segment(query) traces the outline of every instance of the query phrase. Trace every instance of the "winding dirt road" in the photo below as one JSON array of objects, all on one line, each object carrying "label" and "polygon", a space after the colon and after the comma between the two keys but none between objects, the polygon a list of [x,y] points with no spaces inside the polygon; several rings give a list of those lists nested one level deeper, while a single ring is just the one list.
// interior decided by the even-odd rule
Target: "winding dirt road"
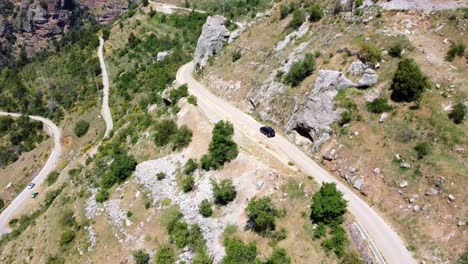
[{"label": "winding dirt road", "polygon": [[113,128],[113,122],[111,112],[109,106],[109,80],[108,73],[106,65],[104,58],[104,46],[105,42],[101,35],[99,37],[100,44],[98,50],[98,54],[102,75],[103,79],[102,84],[103,82],[103,100],[102,105],[101,114],[105,122],[106,126],[104,137],[105,138],[109,137],[110,132]]},{"label": "winding dirt road", "polygon": [[329,182],[335,182],[339,190],[344,193],[344,197],[348,202],[348,209],[357,219],[358,224],[365,230],[360,231],[369,235],[371,248],[374,252],[379,263],[411,264],[416,262],[406,248],[404,243],[393,229],[364,201],[359,196],[317,164],[299,148],[280,135],[269,139],[263,136],[258,130],[262,125],[251,117],[222,99],[217,97],[211,93],[201,84],[194,79],[192,75],[194,68],[193,61],[179,68],[176,79],[179,84],[187,83],[189,88],[189,92],[197,97],[199,106],[209,119],[213,122],[225,119],[233,123],[237,133],[242,133],[257,143],[268,152],[286,164],[291,161],[295,163],[295,166],[307,174],[312,175],[318,183]]},{"label": "winding dirt road", "polygon": [[[9,220],[16,213],[24,206],[27,199],[31,199],[30,196],[33,190],[38,186],[42,184],[49,174],[49,173],[53,171],[57,164],[59,160],[62,146],[61,145],[61,132],[59,128],[50,120],[39,116],[29,116],[31,119],[42,122],[44,126],[46,133],[53,137],[54,142],[54,146],[50,155],[48,159],[42,168],[32,181],[37,185],[32,190],[26,188],[18,194],[14,200],[1,212],[0,217],[0,236],[11,231],[8,225]],[[22,114],[14,113],[0,112],[0,116],[4,116],[8,115],[14,117],[18,117]]]}]

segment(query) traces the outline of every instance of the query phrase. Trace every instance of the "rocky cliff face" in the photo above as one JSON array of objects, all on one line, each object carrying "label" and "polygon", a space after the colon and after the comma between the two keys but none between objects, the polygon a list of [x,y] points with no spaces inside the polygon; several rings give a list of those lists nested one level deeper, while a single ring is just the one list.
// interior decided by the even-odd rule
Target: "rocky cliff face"
[{"label": "rocky cliff face", "polygon": [[208,17],[206,23],[203,25],[202,32],[198,40],[197,46],[195,51],[194,60],[196,67],[203,68],[207,63],[209,58],[213,55],[219,52],[223,47],[224,43],[228,40],[230,35],[229,30],[225,27],[226,19],[222,16],[217,15]]}]

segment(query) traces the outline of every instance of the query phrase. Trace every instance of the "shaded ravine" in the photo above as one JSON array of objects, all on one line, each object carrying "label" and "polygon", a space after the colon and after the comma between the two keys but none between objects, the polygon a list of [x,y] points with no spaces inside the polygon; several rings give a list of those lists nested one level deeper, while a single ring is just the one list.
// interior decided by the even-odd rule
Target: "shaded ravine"
[{"label": "shaded ravine", "polygon": [[416,262],[396,232],[369,205],[350,189],[324,169],[317,164],[307,155],[295,145],[279,134],[274,138],[268,139],[259,133],[259,129],[262,125],[250,116],[233,106],[229,103],[213,94],[201,84],[193,78],[194,64],[190,62],[180,68],[176,77],[178,84],[188,84],[189,92],[197,97],[199,106],[210,121],[215,122],[222,119],[226,119],[233,123],[237,134],[241,133],[250,138],[266,151],[285,164],[292,162],[305,173],[313,176],[318,183],[329,182],[335,182],[339,190],[344,193],[344,197],[348,202],[348,209],[356,218],[359,225],[364,229],[371,239],[370,243],[373,252],[379,263],[393,263],[397,264],[401,263],[410,264]]},{"label": "shaded ravine", "polygon": [[101,114],[104,120],[106,125],[106,129],[104,134],[104,138],[107,138],[113,128],[113,124],[112,115],[109,106],[109,80],[107,68],[104,58],[104,46],[105,42],[101,35],[99,37],[100,44],[98,50],[98,54],[102,75],[103,81],[102,79],[103,89],[103,96]]},{"label": "shaded ravine", "polygon": [[[53,137],[54,142],[54,146],[51,152],[49,157],[44,165],[38,173],[32,180],[36,185],[33,190],[38,186],[42,184],[49,174],[54,170],[58,163],[60,156],[62,147],[61,144],[61,132],[59,128],[50,120],[39,116],[29,116],[30,119],[42,122],[44,125],[44,129],[46,133]],[[9,220],[15,213],[20,212],[22,207],[24,207],[26,199],[30,199],[30,197],[32,190],[26,188],[18,194],[7,206],[0,214],[0,236],[11,231],[8,225]],[[4,116],[8,115],[14,117],[18,117],[22,115],[18,113],[14,113],[0,112],[0,116]]]}]

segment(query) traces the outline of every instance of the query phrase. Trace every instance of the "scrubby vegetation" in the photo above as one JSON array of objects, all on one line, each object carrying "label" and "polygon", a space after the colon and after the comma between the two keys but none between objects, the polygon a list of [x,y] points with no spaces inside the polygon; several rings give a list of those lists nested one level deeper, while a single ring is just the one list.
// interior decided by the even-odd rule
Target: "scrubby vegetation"
[{"label": "scrubby vegetation", "polygon": [[60,172],[54,171],[52,172],[48,175],[48,176],[46,180],[48,186],[50,186],[56,182],[60,174],[58,173]]},{"label": "scrubby vegetation", "polygon": [[136,264],[148,264],[150,259],[150,258],[149,254],[144,251],[145,250],[139,249],[141,250],[134,251],[133,254],[132,254]]},{"label": "scrubby vegetation", "polygon": [[419,159],[423,159],[423,158],[431,153],[431,146],[426,142],[420,142],[422,143],[418,143],[414,148],[417,154],[417,158]]},{"label": "scrubby vegetation", "polygon": [[466,114],[466,109],[465,105],[461,102],[460,102],[456,104],[455,105],[452,110],[449,114],[449,118],[456,124],[459,124],[463,123],[464,118]]},{"label": "scrubby vegetation", "polygon": [[259,12],[265,10],[271,6],[271,1],[265,0],[251,0],[247,1],[243,0],[226,0],[222,2],[215,0],[202,1],[202,2],[198,4],[192,3],[191,8],[199,8],[214,13],[221,13],[225,15],[228,19],[232,19],[244,16],[253,17]]},{"label": "scrubby vegetation", "polygon": [[217,181],[212,180],[213,190],[213,195],[216,203],[221,205],[225,205],[234,200],[237,195],[237,192],[231,180],[224,179],[219,183],[215,182]]},{"label": "scrubby vegetation", "polygon": [[293,12],[293,18],[290,22],[288,26],[290,29],[295,30],[297,29],[303,24],[305,20],[305,16],[303,11],[298,9]]},{"label": "scrubby vegetation", "polygon": [[183,84],[177,88],[170,90],[169,95],[169,99],[171,100],[172,104],[176,104],[181,98],[186,97],[189,95],[188,92],[188,88],[187,84]]},{"label": "scrubby vegetation", "polygon": [[212,134],[212,140],[209,146],[209,150],[208,154],[203,155],[200,161],[201,166],[204,170],[217,169],[223,166],[225,162],[228,162],[236,158],[238,154],[238,148],[236,143],[232,139],[234,132],[234,127],[230,122],[226,121],[218,121],[213,129]]},{"label": "scrubby vegetation", "polygon": [[339,257],[344,257],[347,242],[346,233],[341,225],[343,221],[343,215],[346,213],[347,203],[343,198],[343,194],[336,189],[336,183],[324,183],[321,187],[319,191],[315,193],[312,199],[313,201],[311,209],[311,219],[317,226],[314,236],[318,238],[326,237],[327,234],[326,227],[330,227],[332,237],[323,240],[322,245],[327,251],[332,251]]},{"label": "scrubby vegetation", "polygon": [[446,55],[446,60],[452,62],[457,57],[461,57],[464,55],[466,47],[463,43],[459,43],[461,44],[452,44]]},{"label": "scrubby vegetation", "polygon": [[155,256],[155,264],[173,264],[175,261],[176,260],[175,255],[173,250],[170,246],[166,245],[159,248]]},{"label": "scrubby vegetation", "polygon": [[31,151],[46,137],[42,131],[43,125],[40,121],[32,121],[28,116],[21,116],[15,119],[9,116],[0,116],[0,168],[8,165],[16,161],[23,151]]},{"label": "scrubby vegetation", "polygon": [[221,263],[224,264],[256,263],[275,264],[287,264],[291,263],[291,260],[284,249],[275,247],[272,254],[268,259],[264,260],[257,258],[257,249],[256,244],[252,242],[247,244],[243,242],[238,238],[227,238],[224,240],[224,244],[226,251],[226,256],[222,259]]},{"label": "scrubby vegetation", "polygon": [[275,224],[275,219],[278,215],[278,210],[274,205],[269,197],[265,197],[263,198],[255,198],[250,201],[246,210],[251,224],[254,231],[260,233],[264,233],[270,231],[275,230],[276,225]]},{"label": "scrubby vegetation", "polygon": [[74,132],[77,137],[81,137],[86,134],[89,128],[89,122],[88,122],[84,120],[81,120],[76,123],[74,128]]},{"label": "scrubby vegetation", "polygon": [[407,101],[405,102],[417,101],[419,100],[424,90],[428,87],[429,83],[426,76],[425,77],[414,60],[409,58],[404,58],[399,61],[398,67],[394,75],[391,88],[392,90],[392,99],[398,102]]},{"label": "scrubby vegetation", "polygon": [[294,87],[298,85],[306,78],[315,70],[315,59],[313,54],[311,53],[307,53],[303,61],[300,61],[293,64],[288,74],[285,76],[284,81],[285,83],[290,85]]},{"label": "scrubby vegetation", "polygon": [[382,59],[382,54],[378,47],[373,44],[369,43],[365,43],[361,45],[361,49],[359,54],[359,58],[365,63],[369,65],[373,66],[377,63]]},{"label": "scrubby vegetation", "polygon": [[235,62],[240,59],[242,55],[240,50],[238,49],[236,49],[232,54],[232,62]]},{"label": "scrubby vegetation", "polygon": [[178,128],[176,123],[172,120],[168,119],[165,119],[155,123],[154,128],[154,141],[157,146],[165,146],[171,142],[174,150],[180,149],[187,146],[191,142],[192,136],[192,132],[187,126],[183,126]]},{"label": "scrubby vegetation", "polygon": [[388,102],[387,98],[379,97],[381,98],[377,98],[370,102],[367,102],[366,105],[368,111],[372,113],[381,114],[379,113],[389,112],[393,110],[393,107],[388,104]]},{"label": "scrubby vegetation", "polygon": [[317,22],[317,21],[321,20],[324,15],[324,13],[322,8],[317,2],[310,7],[310,13],[309,20],[313,22]]},{"label": "scrubby vegetation", "polygon": [[201,215],[205,217],[209,217],[212,216],[213,212],[212,205],[210,201],[206,199],[204,199],[201,203],[199,207],[199,211]]}]

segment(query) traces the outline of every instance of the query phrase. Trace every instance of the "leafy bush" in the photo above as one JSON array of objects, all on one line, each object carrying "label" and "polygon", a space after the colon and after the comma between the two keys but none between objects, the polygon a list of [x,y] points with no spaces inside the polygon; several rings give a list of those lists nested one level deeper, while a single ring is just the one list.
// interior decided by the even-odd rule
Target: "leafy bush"
[{"label": "leafy bush", "polygon": [[359,7],[363,5],[363,0],[356,0],[355,3],[355,7]]},{"label": "leafy bush", "polygon": [[250,201],[247,207],[247,212],[249,219],[249,221],[252,225],[253,231],[260,233],[265,233],[266,231],[270,231],[275,229],[275,218],[279,212],[274,205],[269,197],[265,197],[263,198],[255,198]]},{"label": "leafy bush", "polygon": [[101,188],[97,194],[96,195],[96,201],[100,203],[102,203],[108,200],[110,195],[107,189]]},{"label": "leafy bush", "polygon": [[305,21],[305,17],[304,12],[298,9],[293,12],[293,18],[290,22],[288,26],[290,28],[294,30],[298,29],[304,22]]},{"label": "leafy bush", "polygon": [[4,200],[0,198],[0,210],[3,209],[5,205]]},{"label": "leafy bush", "polygon": [[183,148],[187,146],[188,146],[192,139],[192,131],[185,125],[184,125],[178,129],[176,133],[172,136],[171,140],[173,144],[173,150],[175,150]]},{"label": "leafy bush", "polygon": [[65,259],[62,258],[58,256],[48,256],[45,263],[48,264],[63,264],[65,263]]},{"label": "leafy bush", "polygon": [[202,231],[198,225],[189,225],[181,220],[179,220],[167,228],[170,238],[171,242],[175,244],[179,248],[183,248],[189,246],[199,251],[200,250],[204,249],[205,245],[205,241],[203,237]]},{"label": "leafy bush", "polygon": [[343,198],[343,194],[336,189],[336,183],[324,183],[321,187],[319,191],[314,194],[312,199],[313,203],[311,209],[311,218],[314,222],[318,223],[322,222],[326,224],[334,222],[342,223],[342,217],[346,211],[347,203]]},{"label": "leafy bush", "polygon": [[236,158],[238,154],[238,148],[236,143],[232,139],[234,132],[234,127],[230,122],[226,121],[218,121],[213,129],[212,134],[212,140],[209,146],[209,153],[204,155],[201,160],[201,167],[206,170],[217,169],[223,166],[225,162],[228,162]]},{"label": "leafy bush", "polygon": [[466,113],[466,109],[465,105],[461,102],[458,102],[453,108],[449,114],[449,118],[456,124],[462,124]]},{"label": "leafy bush", "polygon": [[193,96],[195,95],[191,95],[187,97],[187,101],[188,103],[193,105],[196,106],[197,106],[197,97]]},{"label": "leafy bush", "polygon": [[338,123],[340,126],[344,126],[346,124],[350,123],[352,119],[352,114],[348,111],[346,111],[341,114],[341,118],[338,122]]},{"label": "leafy bush", "polygon": [[332,233],[334,235],[330,238],[322,242],[322,247],[327,251],[333,251],[339,258],[343,257],[346,251],[347,241],[345,230],[341,226],[337,225],[333,227]]},{"label": "leafy bush", "polygon": [[187,175],[183,177],[182,182],[182,187],[184,193],[189,192],[193,189],[194,185],[194,179],[193,175]]},{"label": "leafy bush", "polygon": [[150,257],[148,253],[147,253],[142,249],[139,250],[135,251],[134,250],[133,254],[132,254],[136,264],[148,264],[150,259]]},{"label": "leafy bush", "polygon": [[109,29],[108,28],[104,28],[102,31],[102,37],[104,40],[108,40],[110,36],[110,32],[111,33]]},{"label": "leafy bush", "polygon": [[212,205],[210,201],[206,199],[205,199],[200,203],[199,207],[199,211],[201,215],[205,217],[209,217],[212,216],[213,212]]},{"label": "leafy bush", "polygon": [[464,55],[466,47],[463,43],[462,43],[455,45],[456,44],[452,44],[446,55],[446,60],[451,62],[452,61],[458,56],[458,57],[462,57]]},{"label": "leafy bush", "polygon": [[272,256],[266,261],[266,264],[290,264],[291,262],[291,260],[284,249],[275,247],[273,250]]},{"label": "leafy bush", "polygon": [[398,67],[394,75],[391,87],[392,91],[392,100],[399,102],[404,101],[408,102],[413,101],[418,101],[422,93],[429,84],[427,79],[421,71],[416,63],[413,59],[408,58],[404,58],[399,61]]},{"label": "leafy bush", "polygon": [[134,157],[125,153],[118,153],[113,156],[114,159],[109,168],[103,176],[101,180],[102,187],[108,188],[112,187],[116,183],[120,183],[127,179],[131,175],[135,169],[137,163]]},{"label": "leafy bush", "polygon": [[189,95],[188,92],[188,88],[187,84],[184,84],[175,89],[172,89],[169,94],[169,99],[171,100],[172,104],[176,104],[181,98],[186,97]]},{"label": "leafy bush", "polygon": [[166,175],[166,173],[164,172],[160,172],[156,174],[156,176],[158,180],[162,180],[165,179]]},{"label": "leafy bush", "polygon": [[224,243],[226,254],[220,263],[224,264],[255,263],[257,252],[257,248],[254,243],[244,244],[240,239],[236,238],[226,238]]},{"label": "leafy bush", "polygon": [[285,18],[289,15],[290,11],[290,9],[287,5],[281,4],[279,8],[280,12],[280,19],[284,19]]},{"label": "leafy bush", "polygon": [[219,184],[213,180],[212,182],[213,188],[213,193],[215,201],[215,203],[223,205],[225,205],[234,200],[237,194],[235,187],[230,179],[223,179]]},{"label": "leafy bush", "polygon": [[72,227],[76,225],[77,224],[76,220],[74,216],[74,211],[70,208],[66,207],[62,212],[60,217],[59,222],[62,227]]},{"label": "leafy bush", "polygon": [[193,159],[189,159],[184,166],[184,174],[188,175],[193,173],[198,167],[197,161]]},{"label": "leafy bush", "polygon": [[231,58],[232,56],[232,62],[234,62],[240,59],[242,55],[240,50],[238,49],[237,49],[232,53]]},{"label": "leafy bush", "polygon": [[313,54],[311,53],[307,53],[303,61],[297,62],[293,64],[289,72],[285,77],[285,83],[289,84],[293,87],[298,85],[314,71],[315,67],[315,59]]},{"label": "leafy bush", "polygon": [[431,153],[431,147],[428,143],[424,142],[420,143],[418,143],[414,148],[415,152],[416,151],[418,159],[422,159],[423,158]]},{"label": "leafy bush", "polygon": [[379,113],[389,112],[393,110],[393,107],[388,104],[388,100],[386,98],[380,97],[381,98],[377,98],[370,102],[367,102],[366,105],[368,111],[372,113],[381,114]]},{"label": "leafy bush", "polygon": [[322,7],[317,3],[316,3],[312,5],[310,9],[310,13],[309,20],[313,22],[317,22],[317,21],[321,20],[324,15],[324,13]]},{"label": "leafy bush", "polygon": [[363,264],[363,263],[360,257],[354,252],[349,252],[351,253],[348,253],[341,259],[340,264]]},{"label": "leafy bush", "polygon": [[362,44],[360,52],[359,57],[363,62],[370,65],[374,65],[382,59],[382,54],[380,50],[374,45],[369,43],[366,43]]},{"label": "leafy bush", "polygon": [[76,123],[74,128],[74,132],[77,137],[81,137],[86,134],[89,128],[89,122],[88,122],[84,120],[81,120]]},{"label": "leafy bush", "polygon": [[173,120],[165,119],[164,120],[157,122],[154,126],[154,139],[156,146],[163,146],[167,145],[170,141],[172,136],[177,132],[177,125]]},{"label": "leafy bush", "polygon": [[402,54],[403,49],[402,45],[399,43],[398,43],[394,45],[389,48],[389,55],[391,55],[393,57],[399,57],[397,58],[401,57],[401,52]]},{"label": "leafy bush", "polygon": [[75,233],[73,229],[69,228],[68,228],[61,234],[59,242],[60,246],[63,246],[68,244],[74,240],[75,238]]},{"label": "leafy bush", "polygon": [[164,246],[160,247],[155,256],[155,264],[174,264],[176,259],[172,248],[169,246]]},{"label": "leafy bush", "polygon": [[50,186],[55,183],[59,176],[59,173],[56,171],[52,171],[54,172],[51,172],[48,176],[46,180],[48,186]]}]

